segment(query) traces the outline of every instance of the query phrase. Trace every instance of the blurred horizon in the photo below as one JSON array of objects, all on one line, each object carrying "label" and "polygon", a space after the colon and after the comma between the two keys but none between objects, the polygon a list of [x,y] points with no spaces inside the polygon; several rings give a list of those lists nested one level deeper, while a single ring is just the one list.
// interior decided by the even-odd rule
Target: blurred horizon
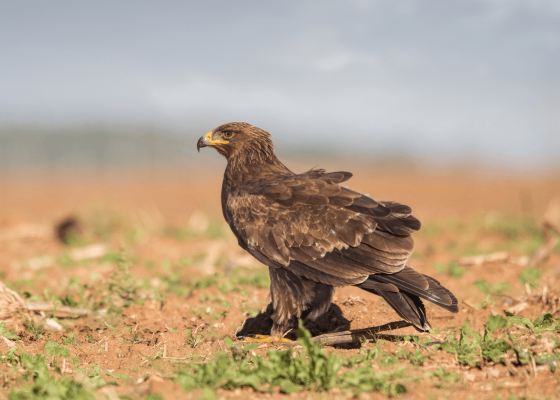
[{"label": "blurred horizon", "polygon": [[237,2],[126,1],[79,3],[66,0],[0,2],[0,170],[47,166],[147,165],[180,161],[201,163],[193,144],[199,136],[225,122],[245,120],[270,132],[282,157],[297,159],[350,159],[440,166],[483,166],[515,172],[560,171],[560,6],[556,1],[486,0],[442,1],[324,1],[268,3],[242,0]]}]

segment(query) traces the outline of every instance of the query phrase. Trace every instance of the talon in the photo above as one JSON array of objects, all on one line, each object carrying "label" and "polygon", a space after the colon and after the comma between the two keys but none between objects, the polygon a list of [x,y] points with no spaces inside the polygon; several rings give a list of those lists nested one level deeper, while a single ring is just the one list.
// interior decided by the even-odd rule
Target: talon
[{"label": "talon", "polygon": [[254,335],[254,337],[245,337],[244,341],[247,341],[259,343],[282,343],[293,342],[290,340],[285,338],[281,338],[273,336],[263,335]]}]

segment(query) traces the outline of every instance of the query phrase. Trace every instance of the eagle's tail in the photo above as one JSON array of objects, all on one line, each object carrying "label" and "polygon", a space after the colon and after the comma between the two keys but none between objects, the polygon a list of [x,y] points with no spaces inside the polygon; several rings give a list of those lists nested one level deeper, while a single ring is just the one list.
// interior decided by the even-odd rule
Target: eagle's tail
[{"label": "eagle's tail", "polygon": [[357,286],[369,292],[382,296],[397,313],[402,318],[411,323],[417,328],[421,330],[429,330],[431,327],[427,319],[425,309],[421,299],[422,298],[431,302],[451,312],[458,312],[458,301],[452,293],[441,285],[438,281],[428,276],[419,273],[407,265],[403,270],[393,274],[376,274],[370,275],[368,279]]}]

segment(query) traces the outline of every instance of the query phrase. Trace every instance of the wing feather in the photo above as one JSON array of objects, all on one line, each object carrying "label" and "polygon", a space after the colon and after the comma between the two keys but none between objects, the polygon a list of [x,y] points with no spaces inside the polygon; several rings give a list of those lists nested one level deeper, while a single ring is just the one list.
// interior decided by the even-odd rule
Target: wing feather
[{"label": "wing feather", "polygon": [[270,260],[270,266],[305,266],[306,275],[314,275],[309,271],[318,271],[316,279],[330,280],[340,282],[363,280],[372,273],[393,273],[403,268],[414,248],[410,233],[420,228],[420,224],[410,213],[410,207],[401,204],[374,200],[368,196],[338,185],[353,176],[347,172],[327,173],[323,170],[312,170],[306,173],[297,175],[279,175],[272,179],[263,179],[240,188],[228,196],[226,205],[239,240],[261,261]]}]

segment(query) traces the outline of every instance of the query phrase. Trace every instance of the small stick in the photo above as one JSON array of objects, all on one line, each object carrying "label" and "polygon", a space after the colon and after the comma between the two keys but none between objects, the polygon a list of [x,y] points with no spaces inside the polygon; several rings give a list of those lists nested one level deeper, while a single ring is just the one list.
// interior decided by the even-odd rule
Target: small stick
[{"label": "small stick", "polygon": [[540,247],[532,258],[529,262],[529,267],[533,268],[537,266],[544,261],[549,258],[554,248],[560,239],[557,237],[550,236],[548,240]]},{"label": "small stick", "polygon": [[513,297],[505,294],[493,292],[489,293],[494,296],[499,296],[506,297],[512,300],[518,302],[516,301],[518,300]]},{"label": "small stick", "polygon": [[287,335],[293,330],[291,329],[290,329],[284,333],[282,337],[283,338]]},{"label": "small stick", "polygon": [[16,346],[15,343],[14,343],[5,337],[4,336],[0,336],[0,338],[4,341],[7,346],[11,348]]},{"label": "small stick", "polygon": [[[363,340],[370,340],[378,338],[376,334],[380,332],[398,329],[412,326],[411,323],[404,321],[396,321],[379,326],[354,330],[323,334],[310,339],[319,342],[323,345],[328,346],[338,345],[342,344],[359,343]],[[291,347],[302,345],[297,341],[292,342],[287,342],[281,344],[283,345]]]},{"label": "small stick", "polygon": [[465,300],[461,301],[466,305],[472,309],[475,309],[475,307],[471,304]]},{"label": "small stick", "polygon": [[463,257],[456,260],[458,264],[463,266],[467,266],[476,265],[474,266],[482,265],[486,263],[501,261],[502,262],[508,261],[511,255],[507,252],[497,252],[492,254],[484,255],[480,255],[468,257]]},{"label": "small stick", "polygon": [[434,335],[428,332],[426,332],[427,335],[431,337],[431,338],[437,340],[435,341],[441,342],[441,339],[440,339]]},{"label": "small stick", "polygon": [[504,362],[508,370],[512,376],[516,376],[522,378],[524,377],[516,371],[515,368],[509,359],[504,357]]},{"label": "small stick", "polygon": [[[88,315],[90,311],[86,309],[82,309],[70,307],[69,306],[57,305],[54,314],[57,317],[78,317]],[[28,303],[25,303],[24,306],[27,310],[41,312],[39,311],[47,312],[52,311],[55,306],[53,302],[32,302]]]}]

